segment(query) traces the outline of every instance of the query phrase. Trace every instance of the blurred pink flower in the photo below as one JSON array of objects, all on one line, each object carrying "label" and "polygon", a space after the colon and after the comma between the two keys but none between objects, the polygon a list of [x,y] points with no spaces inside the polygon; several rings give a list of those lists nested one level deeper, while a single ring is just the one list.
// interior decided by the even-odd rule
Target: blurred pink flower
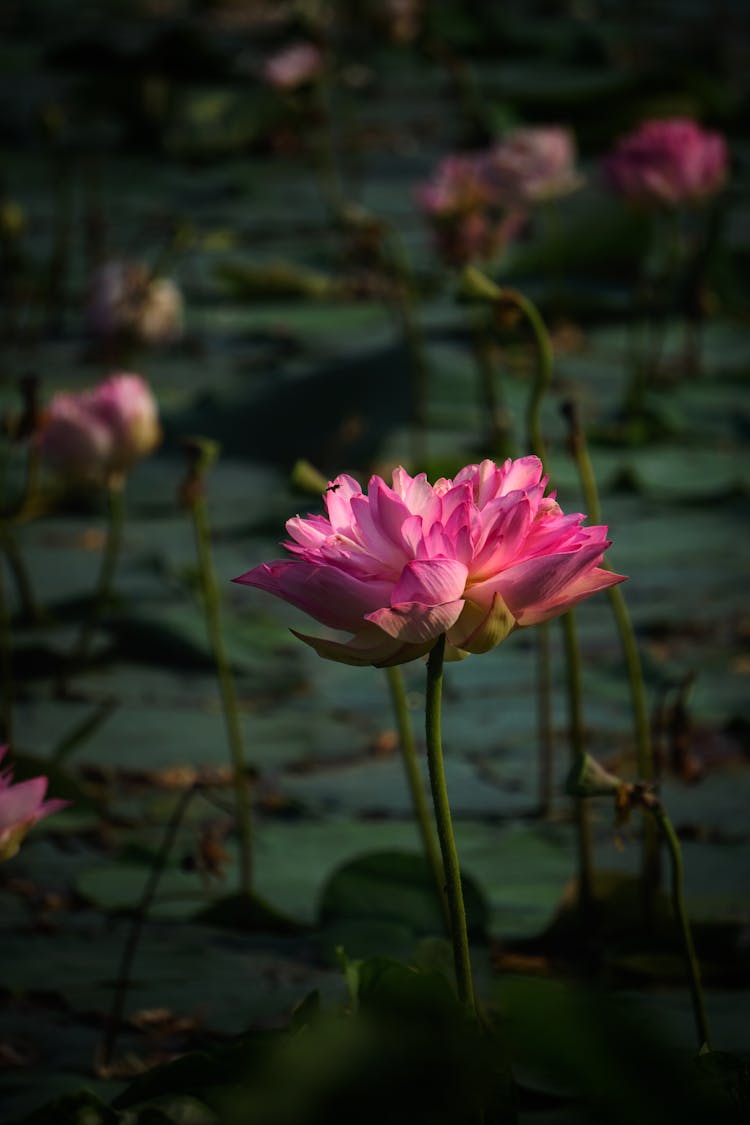
[{"label": "blurred pink flower", "polygon": [[317,78],[323,68],[323,56],[318,47],[308,42],[292,43],[267,60],[263,69],[263,77],[272,86],[279,90],[291,91]]},{"label": "blurred pink flower", "polygon": [[486,155],[482,163],[481,172],[493,197],[510,207],[520,208],[567,194],[581,186],[583,178],[576,168],[576,147],[574,135],[569,129],[557,126],[519,128],[497,143]]},{"label": "blurred pink flower", "polygon": [[47,462],[68,478],[95,483],[112,483],[128,471],[136,461],[148,455],[158,445],[161,435],[156,401],[147,383],[139,375],[120,373],[109,377],[92,389],[77,393],[63,392],[53,397],[45,413],[39,437],[41,453]]},{"label": "blurred pink flower", "polygon": [[621,138],[602,164],[605,178],[611,188],[631,202],[640,205],[673,205],[699,203],[723,188],[728,176],[729,162],[727,143],[721,134],[703,129],[688,117],[645,121],[629,134]]},{"label": "blurred pink flower", "polygon": [[[57,799],[46,801],[44,799],[48,783],[47,777],[41,776],[13,785],[11,768],[0,771],[0,862],[12,858],[18,851],[22,841],[28,830],[41,819],[67,806],[69,802]],[[0,761],[4,756],[8,747],[3,745],[0,749]]]},{"label": "blurred pink flower", "polygon": [[459,154],[446,157],[438,164],[432,179],[416,188],[416,198],[431,224],[438,253],[450,264],[460,266],[472,261],[491,259],[498,253],[523,223],[524,217],[516,213],[502,214],[495,205],[495,194],[484,172],[486,154]]},{"label": "blurred pink flower", "polygon": [[513,629],[543,622],[562,613],[585,598],[624,579],[599,566],[608,543],[604,526],[582,527],[583,514],[564,515],[552,495],[544,497],[547,481],[539,458],[530,456],[498,465],[489,460],[463,468],[453,480],[441,479],[431,486],[423,473],[413,478],[401,467],[394,470],[392,488],[376,475],[371,478],[366,495],[350,476],[340,475],[324,494],[327,516],[292,517],[286,524],[291,539],[283,545],[295,558],[260,565],[234,581],[265,590],[295,605],[325,626],[354,634],[346,643],[295,633],[322,656],[348,664],[386,666],[407,662],[427,653],[442,632],[458,653],[484,653],[502,641]]},{"label": "blurred pink flower", "polygon": [[154,346],[172,343],[181,338],[184,325],[184,304],[181,292],[173,280],[152,276],[147,266],[137,262],[111,261],[101,266],[91,279],[89,300],[86,311],[86,324],[90,333],[100,339],[107,340],[123,338]]}]

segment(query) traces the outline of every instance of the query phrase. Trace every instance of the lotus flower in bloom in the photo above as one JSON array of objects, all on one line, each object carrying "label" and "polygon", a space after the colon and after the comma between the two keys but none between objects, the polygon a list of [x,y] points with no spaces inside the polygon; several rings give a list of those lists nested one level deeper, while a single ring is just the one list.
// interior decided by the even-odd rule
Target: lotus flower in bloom
[{"label": "lotus flower in bloom", "polygon": [[603,165],[604,175],[610,187],[631,202],[641,205],[675,205],[700,203],[722,188],[728,176],[728,152],[725,139],[719,133],[702,129],[695,121],[685,118],[646,121],[619,141]]},{"label": "lotus flower in bloom", "polygon": [[42,455],[45,460],[69,478],[97,483],[111,482],[127,473],[135,462],[153,451],[161,437],[156,401],[147,383],[137,374],[119,373],[110,376],[93,389],[77,393],[65,392],[53,397],[45,414],[39,439]]},{"label": "lotus flower in bloom", "polygon": [[515,233],[524,220],[524,216],[513,212],[506,214],[497,205],[496,194],[485,172],[486,154],[459,154],[446,157],[439,163],[431,180],[416,188],[416,198],[432,226],[438,252],[450,264],[459,266],[471,261],[493,258]]},{"label": "lotus flower in bloom", "polygon": [[386,666],[408,662],[427,653],[442,633],[458,653],[483,653],[501,642],[513,629],[543,622],[564,612],[587,597],[624,579],[599,566],[608,543],[604,526],[583,527],[581,514],[564,515],[553,496],[544,496],[547,479],[539,459],[531,456],[497,465],[489,460],[463,468],[453,480],[441,479],[431,486],[423,473],[413,478],[402,467],[394,470],[391,488],[378,476],[371,477],[366,494],[350,476],[338,476],[324,494],[327,516],[294,517],[286,524],[291,540],[283,544],[293,557],[258,566],[235,581],[265,590],[301,609],[327,627],[354,634],[345,642],[295,633],[322,656],[348,664]]},{"label": "lotus flower in bloom", "polygon": [[172,343],[181,338],[184,325],[184,304],[181,292],[175,283],[167,278],[153,277],[147,266],[137,262],[110,261],[101,266],[92,278],[86,316],[87,327],[94,336],[106,340],[121,338],[134,340],[147,345],[160,345]]},{"label": "lotus flower in bloom", "polygon": [[[41,776],[16,784],[12,784],[12,769],[0,770],[0,861],[8,860],[16,854],[27,831],[40,820],[66,806],[70,803],[63,800],[44,800],[48,782],[46,777]],[[0,761],[4,756],[8,747],[4,746],[0,748]]]},{"label": "lotus flower in bloom", "polygon": [[569,129],[557,126],[519,128],[499,142],[486,156],[483,162],[482,173],[494,195],[510,207],[522,207],[567,194],[581,186],[584,180],[576,168],[576,151],[575,138]]},{"label": "lotus flower in bloom", "polygon": [[318,47],[308,42],[292,43],[267,60],[263,69],[263,76],[269,84],[279,90],[288,91],[294,90],[318,77],[323,67],[323,56]]}]

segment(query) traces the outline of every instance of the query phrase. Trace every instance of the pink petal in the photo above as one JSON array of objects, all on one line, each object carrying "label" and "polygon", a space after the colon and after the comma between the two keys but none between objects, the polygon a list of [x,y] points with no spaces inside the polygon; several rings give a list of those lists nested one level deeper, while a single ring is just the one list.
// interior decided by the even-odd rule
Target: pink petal
[{"label": "pink petal", "polygon": [[473,600],[488,601],[490,593],[499,592],[519,622],[531,610],[561,601],[565,595],[565,590],[601,561],[603,550],[608,544],[604,542],[582,547],[568,553],[552,553],[525,560],[480,583],[469,587],[466,595]]},{"label": "pink petal", "polygon": [[367,666],[386,667],[408,662],[425,654],[433,646],[434,638],[422,645],[409,644],[388,636],[375,626],[367,625],[361,632],[346,643],[306,635],[295,630],[291,630],[294,635],[315,650],[321,657],[349,665],[361,667]]},{"label": "pink petal", "polygon": [[46,776],[41,776],[11,786],[0,793],[0,831],[25,823],[34,818],[43,802],[48,783]]},{"label": "pink petal", "polygon": [[279,560],[256,567],[233,581],[264,590],[291,603],[322,623],[332,628],[356,633],[367,613],[390,602],[392,586],[389,582],[359,579],[337,567],[303,560]]},{"label": "pink petal", "polygon": [[407,564],[393,590],[391,598],[392,604],[412,602],[428,606],[434,606],[460,598],[463,593],[468,573],[467,567],[455,559],[431,559],[422,561],[414,561]]},{"label": "pink petal", "polygon": [[375,624],[391,637],[413,644],[419,644],[435,640],[452,626],[458,618],[463,608],[464,602],[461,599],[431,607],[420,603],[408,602],[395,605],[389,609],[380,609],[366,616],[366,620]]},{"label": "pink petal", "polygon": [[566,588],[562,599],[532,607],[521,614],[519,624],[526,626],[538,624],[558,616],[593,594],[626,580],[626,577],[607,570],[597,568]]}]

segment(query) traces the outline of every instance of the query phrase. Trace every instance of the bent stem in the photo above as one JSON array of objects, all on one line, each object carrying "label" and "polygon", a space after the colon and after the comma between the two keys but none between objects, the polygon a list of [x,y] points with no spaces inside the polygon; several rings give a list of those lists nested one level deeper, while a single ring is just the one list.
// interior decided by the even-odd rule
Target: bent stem
[{"label": "bent stem", "polygon": [[[572,766],[585,759],[585,734],[582,707],[582,684],[580,651],[574,614],[571,609],[561,619],[565,643],[569,724],[569,735]],[[582,922],[588,920],[593,902],[593,848],[591,810],[586,801],[580,797],[575,797],[575,815],[577,831],[578,863],[578,906]]]},{"label": "bent stem", "polygon": [[71,656],[71,663],[75,666],[86,662],[95,631],[103,611],[111,598],[112,592],[112,585],[121,548],[125,515],[124,492],[124,479],[119,476],[109,482],[106,489],[107,519],[106,536],[95,593],[88,613]]},{"label": "bent stem", "polygon": [[414,813],[427,861],[431,872],[448,934],[451,930],[451,920],[446,893],[444,870],[424,789],[423,779],[418,760],[412,725],[409,714],[403,677],[400,666],[386,668],[391,696],[398,729],[400,746]]},{"label": "bent stem", "polygon": [[711,1040],[700,975],[700,970],[685,902],[682,853],[680,843],[670,819],[659,799],[644,800],[644,806],[651,814],[666,844],[670,858],[671,876],[672,903],[681,933],[687,969],[699,1050],[711,1049]]},{"label": "bent stem", "polygon": [[441,734],[441,711],[443,668],[446,638],[443,633],[429,653],[427,668],[426,722],[427,756],[434,809],[445,877],[445,886],[450,916],[454,962],[459,1001],[474,1015],[476,1011],[467,927],[459,863],[452,823],[445,775]]},{"label": "bent stem", "polygon": [[240,843],[240,891],[249,897],[252,892],[252,835],[251,814],[244,749],[237,696],[233,677],[223,638],[220,614],[220,598],[211,555],[210,540],[205,498],[200,494],[191,506],[206,624],[218,678],[228,742],[232,761],[238,831]]},{"label": "bent stem", "polygon": [[514,456],[514,452],[509,411],[503,392],[502,384],[496,372],[492,354],[492,342],[487,326],[477,320],[472,324],[473,340],[473,351],[480,384],[480,394],[488,421],[488,444],[490,454],[503,459]]},{"label": "bent stem", "polygon": [[[621,586],[608,587],[607,594],[619,634],[628,673],[633,716],[638,776],[641,781],[650,782],[656,775],[644,678],[636,637]],[[562,407],[570,428],[570,448],[577,467],[589,518],[595,524],[601,524],[601,513],[595,476],[584,432],[574,403],[568,402]],[[656,827],[649,819],[645,825],[641,870],[643,912],[646,923],[653,918],[654,899],[659,883],[659,853]],[[611,569],[607,561],[602,561],[602,569]]]},{"label": "bent stem", "polygon": [[200,787],[197,783],[184,791],[176,803],[166,830],[163,842],[146,881],[140,901],[134,913],[120,962],[111,1009],[107,1018],[105,1033],[100,1052],[99,1064],[105,1068],[111,1061],[119,1028],[122,1021],[127,993],[129,987],[132,967],[144,924],[150,908],[181,822],[192,798]]}]

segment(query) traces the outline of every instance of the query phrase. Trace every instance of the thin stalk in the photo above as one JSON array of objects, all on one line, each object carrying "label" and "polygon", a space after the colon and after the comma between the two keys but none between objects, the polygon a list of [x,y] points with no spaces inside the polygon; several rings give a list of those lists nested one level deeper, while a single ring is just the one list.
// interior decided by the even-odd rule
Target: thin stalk
[{"label": "thin stalk", "polygon": [[[641,661],[636,636],[620,585],[608,587],[607,594],[619,634],[628,674],[633,715],[638,779],[647,782],[654,780],[655,772],[648,705]],[[596,480],[584,432],[573,403],[567,403],[564,409],[570,425],[570,448],[577,467],[589,518],[595,524],[601,524],[601,512]],[[657,833],[653,823],[647,819],[645,825],[641,872],[645,922],[653,917],[654,896],[659,884],[659,854]],[[605,560],[602,564],[603,569],[612,569]]]},{"label": "thin stalk", "polygon": [[13,732],[13,686],[12,663],[12,631],[10,614],[6,596],[5,571],[0,559],[0,724],[2,728],[0,735],[0,740],[3,744],[12,742]]},{"label": "thin stalk", "polygon": [[233,676],[222,633],[220,599],[211,553],[210,538],[205,497],[200,493],[190,506],[194,530],[207,630],[216,668],[229,747],[232,761],[238,831],[240,843],[240,887],[243,894],[249,897],[252,892],[252,833],[251,814],[244,749],[238,702]]},{"label": "thin stalk", "polygon": [[106,1067],[111,1061],[119,1028],[122,1022],[126,997],[129,986],[133,962],[140,940],[143,927],[176,836],[180,824],[191,800],[199,786],[194,784],[183,792],[176,803],[167,827],[161,848],[155,859],[143,889],[140,901],[134,913],[123,951],[116,981],[112,1004],[107,1020],[105,1033],[100,1054],[100,1064]]},{"label": "thin stalk", "polygon": [[515,454],[512,437],[509,410],[502,391],[502,386],[495,370],[492,354],[492,342],[487,326],[476,320],[473,326],[473,351],[479,379],[481,397],[489,425],[488,445],[490,454],[504,459]]},{"label": "thin stalk", "polygon": [[325,72],[311,85],[311,98],[317,121],[317,128],[313,127],[311,139],[312,151],[321,195],[329,209],[333,223],[339,227],[345,220],[346,203],[341,181],[337,158],[332,116],[330,106],[330,83]]},{"label": "thin stalk", "polygon": [[5,527],[2,537],[2,546],[15,584],[21,619],[27,623],[34,623],[41,620],[42,614],[36,601],[30,576],[15,536],[10,528]]},{"label": "thin stalk", "polygon": [[387,242],[389,262],[395,276],[396,308],[401,321],[412,377],[412,457],[417,469],[423,465],[427,456],[428,402],[430,381],[430,370],[424,334],[413,295],[415,286],[412,268],[401,238],[393,227],[387,229]]},{"label": "thin stalk", "polygon": [[702,987],[699,964],[694,944],[684,896],[684,880],[682,854],[680,843],[670,819],[659,800],[643,802],[645,806],[652,815],[665,841],[670,859],[672,900],[673,906],[681,933],[687,969],[699,1050],[706,1048],[711,1050],[711,1040]]},{"label": "thin stalk", "polygon": [[107,521],[106,536],[95,593],[88,613],[71,656],[71,662],[75,665],[85,663],[88,656],[95,631],[103,611],[111,598],[113,581],[121,548],[125,515],[124,492],[124,481],[119,478],[108,484],[106,489]]},{"label": "thin stalk", "polygon": [[467,927],[459,863],[452,823],[445,775],[441,734],[441,706],[445,636],[443,633],[429,653],[427,668],[426,722],[427,755],[434,810],[446,881],[446,890],[451,922],[451,936],[459,1001],[474,1015],[476,1011]]},{"label": "thin stalk", "polygon": [[[540,815],[548,819],[552,812],[554,779],[554,742],[552,722],[551,629],[549,621],[540,625],[536,631],[537,661],[537,704],[538,726]],[[536,372],[527,407],[526,423],[529,449],[544,463],[548,455],[541,422],[541,410],[544,399],[552,381],[554,357],[552,345],[544,321],[533,303],[521,295],[513,292],[513,299],[526,318],[533,332],[537,354]]]},{"label": "thin stalk", "polygon": [[413,729],[407,704],[403,675],[399,666],[386,668],[390,692],[398,729],[400,746],[414,813],[427,861],[431,871],[447,931],[450,935],[451,922],[446,893],[444,870],[425,793],[423,779],[418,760]]},{"label": "thin stalk", "polygon": [[[561,619],[565,644],[570,746],[572,764],[581,761],[586,753],[582,705],[582,684],[581,661],[574,611],[570,610]],[[585,920],[590,911],[593,901],[593,875],[594,871],[591,811],[587,801],[579,797],[574,799],[577,834],[578,864],[578,904],[581,917]]]}]

